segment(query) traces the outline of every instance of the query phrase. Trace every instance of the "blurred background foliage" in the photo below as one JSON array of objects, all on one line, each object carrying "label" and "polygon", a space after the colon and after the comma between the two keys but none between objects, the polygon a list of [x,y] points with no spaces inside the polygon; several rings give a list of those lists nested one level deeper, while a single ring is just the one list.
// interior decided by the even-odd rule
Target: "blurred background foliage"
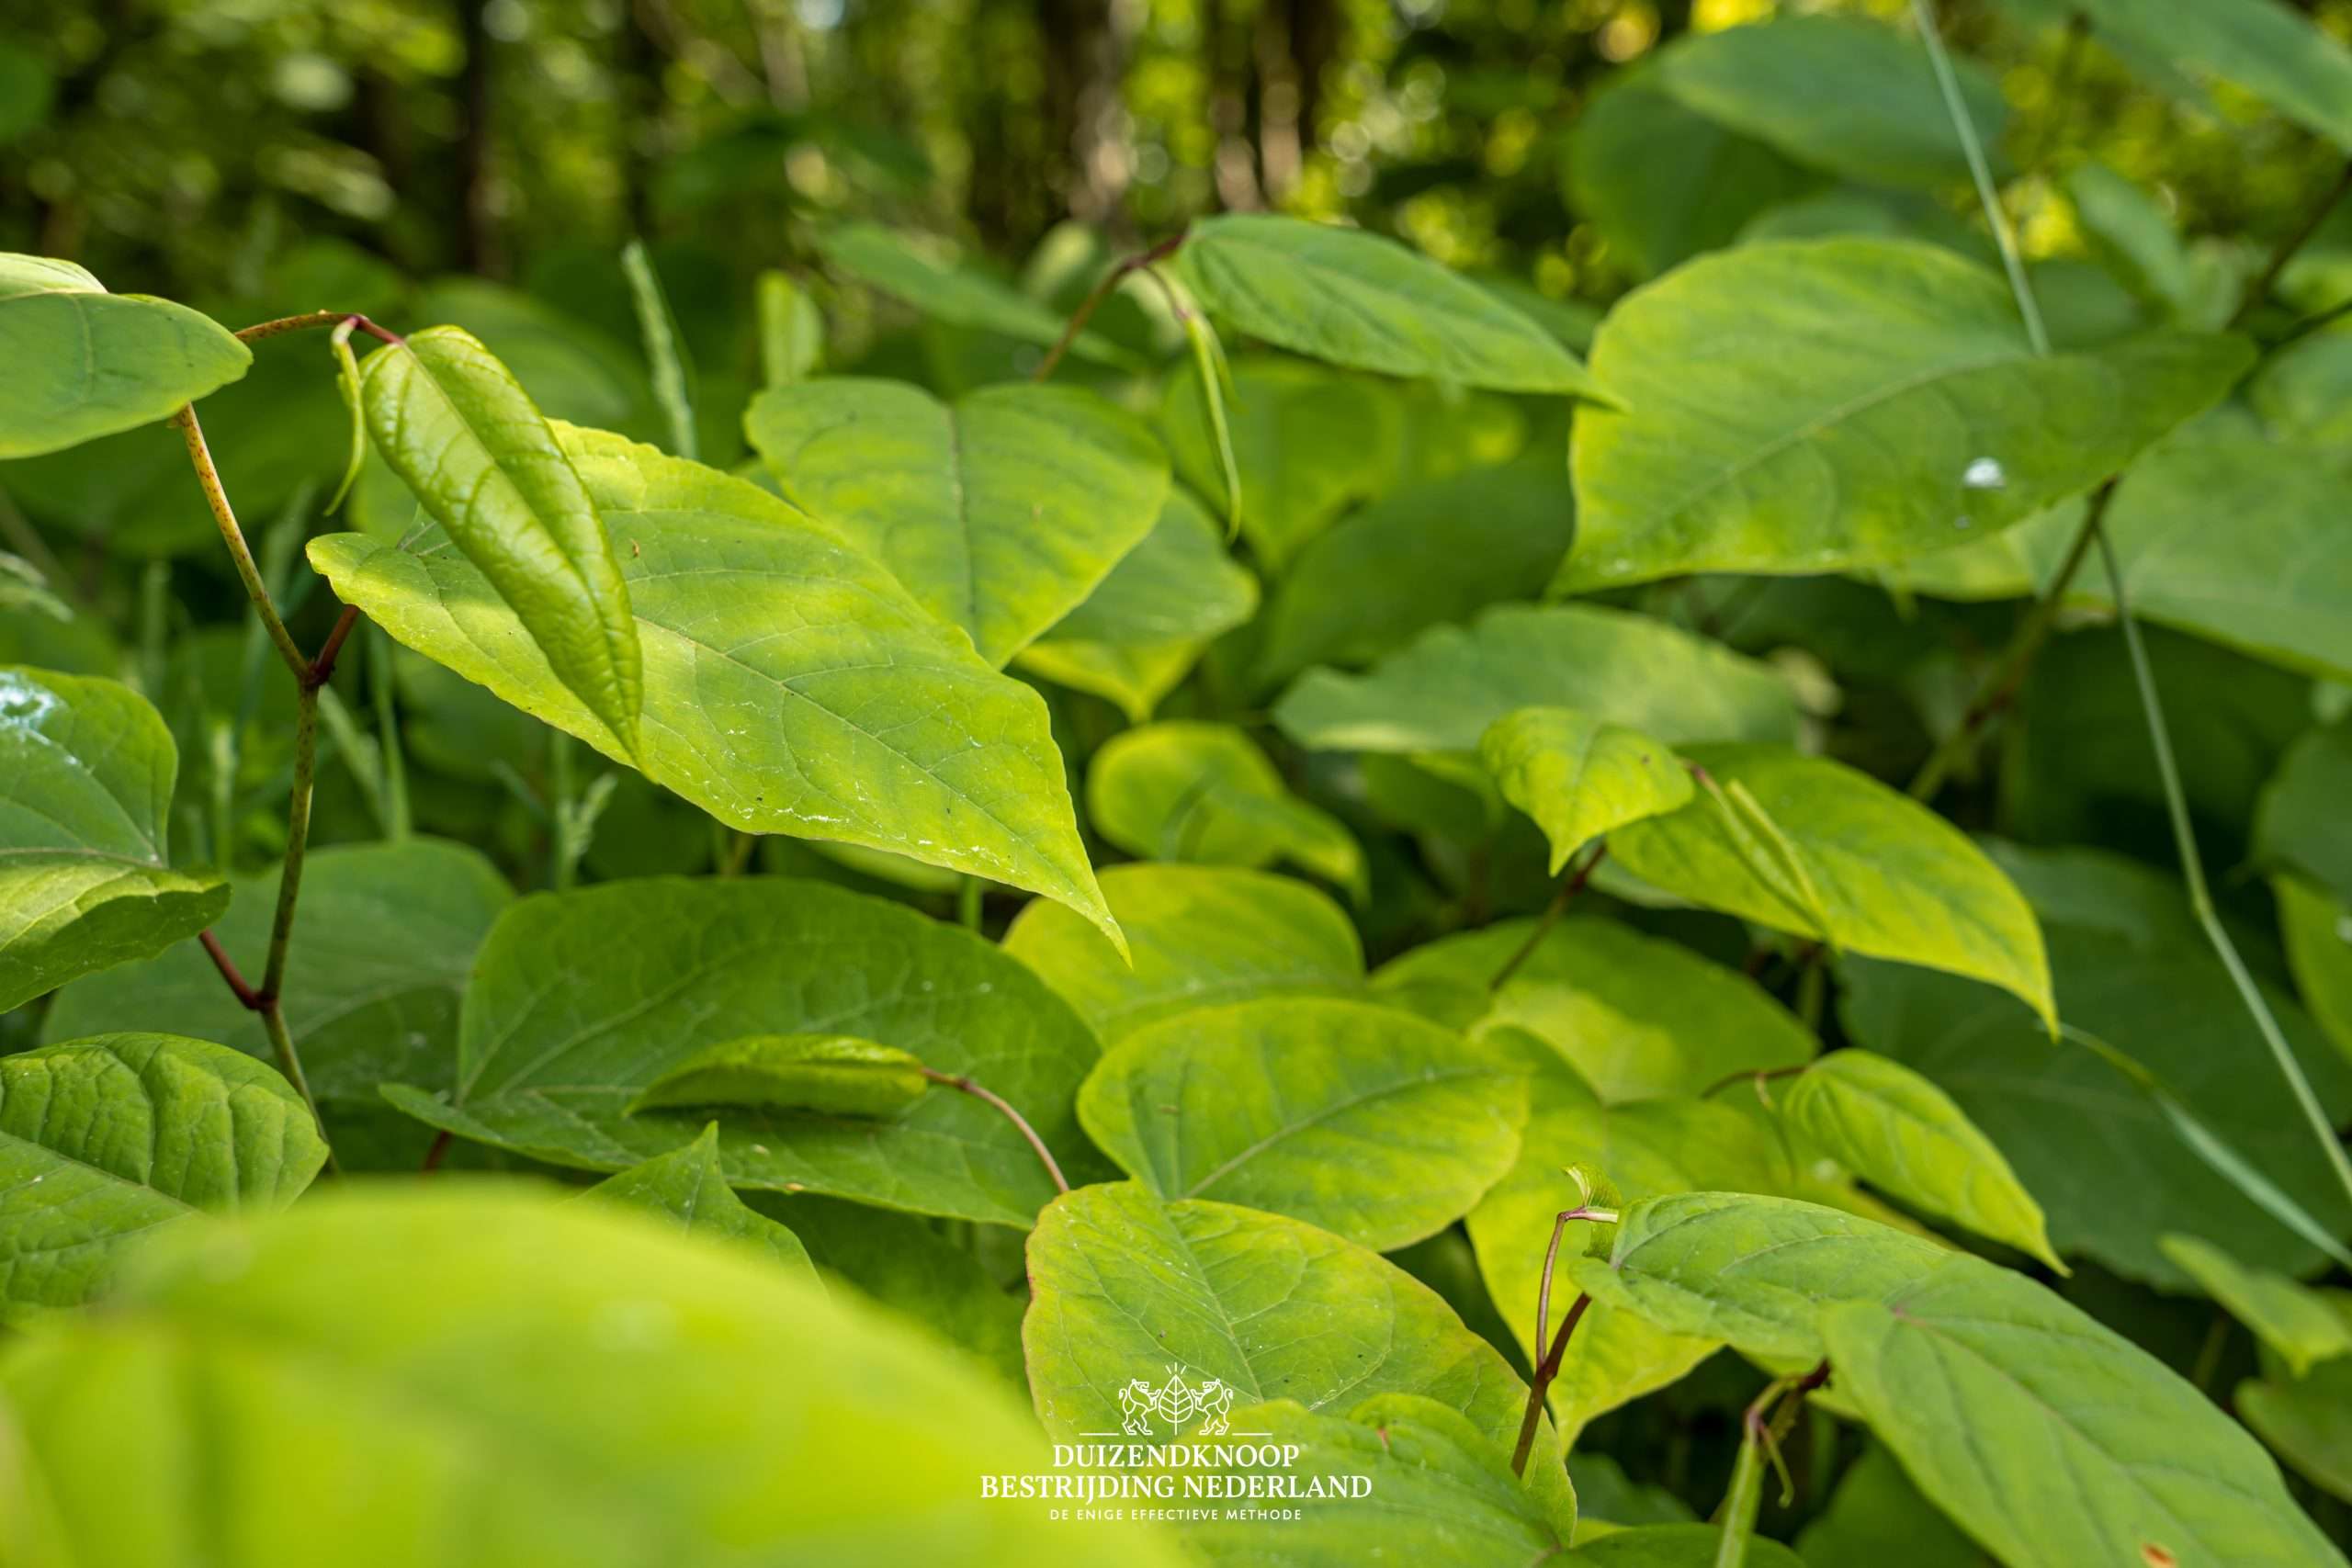
[{"label": "blurred background foliage", "polygon": [[[692,251],[714,278],[808,259],[809,225],[842,214],[876,217],[967,241],[977,252],[1016,263],[1072,218],[1126,245],[1214,210],[1267,207],[1394,231],[1455,266],[1509,270],[1555,297],[1608,298],[1644,270],[1563,175],[1597,89],[1680,35],[1807,10],[1902,15],[1903,0],[14,0],[0,19],[0,246],[75,258],[122,285],[188,299],[258,298],[272,287],[359,282],[370,259],[412,278],[472,272],[557,298],[631,233]],[[2046,168],[2089,157],[2156,186],[2188,234],[2265,232],[2304,199],[2325,150],[2232,90],[2179,81],[2068,39],[2064,0],[1966,0],[1941,7],[1955,43],[1996,71],[2016,113],[2007,144]],[[2025,212],[2035,249],[2060,254],[2084,243],[2054,193]],[[2352,39],[2352,0],[2301,0],[2323,28]]]}]

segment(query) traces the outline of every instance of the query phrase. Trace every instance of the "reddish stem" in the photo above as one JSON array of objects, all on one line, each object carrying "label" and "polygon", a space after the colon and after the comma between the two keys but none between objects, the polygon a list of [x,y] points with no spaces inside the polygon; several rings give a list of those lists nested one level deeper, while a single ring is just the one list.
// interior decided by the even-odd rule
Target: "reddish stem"
[{"label": "reddish stem", "polygon": [[249,1010],[261,1011],[266,1004],[264,998],[244,979],[212,931],[208,929],[199,933],[200,943],[240,1003]]},{"label": "reddish stem", "polygon": [[249,343],[288,333],[319,327],[331,327],[346,322],[387,344],[401,344],[405,339],[360,313],[334,310],[320,310],[272,320],[237,331],[234,335],[242,341]]}]

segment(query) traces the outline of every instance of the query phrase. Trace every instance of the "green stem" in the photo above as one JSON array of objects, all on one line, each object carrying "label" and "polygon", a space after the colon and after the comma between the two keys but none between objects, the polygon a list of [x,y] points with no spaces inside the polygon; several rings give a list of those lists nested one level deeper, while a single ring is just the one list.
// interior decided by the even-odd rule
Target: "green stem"
[{"label": "green stem", "polygon": [[1071,345],[1111,291],[1123,278],[1174,254],[1186,237],[1182,230],[1145,251],[1125,257],[1109,268],[1073,312],[1061,333],[1033,374],[1033,379],[1041,383],[1049,378]]},{"label": "green stem", "polygon": [[1597,843],[1588,857],[1564,878],[1554,897],[1520,948],[1516,950],[1487,983],[1489,991],[1499,990],[1525,964],[1561,919],[1577,894],[1584,887],[1607,852],[1606,842]]},{"label": "green stem", "polygon": [[[2346,1192],[2352,1196],[2352,1163],[2270,1010],[2218,917],[2206,883],[2159,696],[2140,632],[2132,614],[2120,564],[2096,513],[2084,533],[2098,545],[2134,675],[2193,914],[2225,968]],[[1912,0],[1932,58],[1937,62],[1948,109],[1975,170],[1982,163],[1982,152],[1925,0]],[[2284,266],[2352,184],[2352,162],[2330,195],[2279,250],[2239,312],[2248,313]],[[2015,252],[1988,176],[1978,180],[1979,194],[2007,258]],[[2010,279],[2030,334],[2038,334],[2040,316],[2021,267],[2011,268]],[[2046,341],[2035,336],[2039,352],[2047,353]]]},{"label": "green stem", "polygon": [[2125,579],[2112,545],[2101,529],[2097,537],[2154,750],[2167,813],[2193,914],[2224,967],[2347,1196],[2352,1198],[2352,1165],[2335,1127],[2317,1097],[2267,1003],[2220,919],[2209,889],[2158,692],[2139,628],[2129,608]]},{"label": "green stem", "polygon": [[2037,355],[2049,355],[2051,346],[2046,328],[2025,272],[2023,261],[1999,197],[1984,148],[1973,125],[1940,33],[1930,0],[1912,0],[1912,8],[1947,109],[1961,141],[1976,191],[1993,232],[2030,344]]},{"label": "green stem", "polygon": [[983,896],[985,885],[982,879],[967,874],[957,888],[957,919],[964,928],[978,932],[983,929]]},{"label": "green stem", "polygon": [[2324,197],[2306,215],[2299,226],[2281,241],[2261,273],[2250,286],[2228,324],[2232,330],[2243,325],[2267,299],[2274,286],[2296,254],[2314,236],[2330,213],[2352,187],[2352,161],[2348,163]]},{"label": "green stem", "polygon": [[2089,553],[2120,480],[2112,477],[2098,488],[2059,569],[2014,634],[1995,671],[1952,732],[1946,736],[1912,780],[1907,792],[1916,799],[1931,800],[1957,767],[1971,754],[1986,727],[2014,701],[2035,659],[2054,627],[2066,593]]},{"label": "green stem", "polygon": [[1063,1172],[1046,1144],[1028,1121],[1009,1102],[967,1077],[943,1073],[926,1066],[920,1069],[923,1077],[932,1083],[954,1089],[989,1105],[1007,1120],[1029,1145],[1058,1192],[1067,1194],[1070,1190]]},{"label": "green stem", "polygon": [[394,690],[394,646],[389,635],[379,633],[369,643],[366,670],[376,724],[389,820],[386,834],[395,841],[404,840],[413,833],[413,823]]},{"label": "green stem", "polygon": [[300,681],[311,667],[279,616],[222,484],[192,405],[186,405],[172,416],[171,422],[179,428],[200,485],[243,585],[271,641],[292,673]]}]

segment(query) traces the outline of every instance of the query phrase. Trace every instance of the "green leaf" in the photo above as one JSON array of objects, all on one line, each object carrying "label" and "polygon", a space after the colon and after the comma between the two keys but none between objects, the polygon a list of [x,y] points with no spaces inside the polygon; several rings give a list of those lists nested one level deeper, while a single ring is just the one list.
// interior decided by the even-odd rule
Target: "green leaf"
[{"label": "green leaf", "polygon": [[1733,1075],[1792,1066],[1811,1059],[1818,1044],[1799,1021],[1751,979],[1670,941],[1643,933],[1622,921],[1573,916],[1555,924],[1499,989],[1489,983],[1532,934],[1532,920],[1514,919],[1422,944],[1382,967],[1374,985],[1403,1005],[1419,996],[1431,1015],[1480,1037],[1506,1029],[1522,1030],[1544,1043],[1605,1101],[1617,1102],[1669,1095],[1694,1095]]},{"label": "green leaf", "polygon": [[[1418,1395],[1391,1393],[1365,1401],[1342,1416],[1314,1414],[1291,1399],[1234,1410],[1233,1427],[1265,1433],[1265,1441],[1298,1450],[1287,1473],[1295,1477],[1364,1477],[1369,1491],[1295,1504],[1297,1517],[1272,1524],[1245,1513],[1213,1517],[1187,1528],[1185,1544],[1204,1563],[1263,1564],[1271,1548],[1294,1568],[1335,1568],[1392,1559],[1453,1562],[1537,1562],[1562,1558],[1577,1524],[1572,1497],[1544,1499],[1510,1470],[1507,1452],[1453,1408]],[[1218,1465],[1211,1459],[1173,1472],[1180,1478],[1214,1475],[1238,1486],[1266,1472]],[[1267,1538],[1280,1529],[1279,1548]]]},{"label": "green leaf", "polygon": [[1088,1134],[1115,1162],[1162,1200],[1206,1198],[1288,1215],[1384,1253],[1425,1238],[1469,1211],[1516,1158],[1526,1099],[1524,1077],[1505,1059],[1407,1013],[1354,1001],[1282,997],[1183,1014],[1130,1032],[1107,1052],[1080,1091],[1079,1115]]},{"label": "green leaf", "polygon": [[1703,570],[1804,574],[1900,559],[1994,533],[2098,483],[2154,440],[2223,396],[2251,363],[2251,345],[2232,336],[2154,333],[2088,352],[2035,355],[1999,276],[1939,247],[1915,242],[1856,238],[1751,245],[1698,261],[1621,300],[1600,327],[1592,362],[1628,407],[1580,414],[1572,445],[1579,536],[1553,589],[1562,594]]},{"label": "green leaf", "polygon": [[2341,1564],[2343,1558],[2291,1500],[2270,1458],[2199,1390],[2144,1351],[2029,1280],[1972,1258],[1955,1258],[1883,1300],[1849,1300],[1820,1314],[1837,1391],[1856,1403],[1927,1496],[2006,1563],[2020,1568],[2069,1568],[2101,1561],[2163,1562],[2191,1568],[2277,1564]]},{"label": "green leaf", "polygon": [[[1407,421],[1400,395],[1388,384],[1295,361],[1261,355],[1232,366],[1227,429],[1238,478],[1242,535],[1263,570],[1279,575],[1306,544],[1331,525],[1351,504],[1375,497],[1393,484]],[[1219,437],[1205,410],[1200,370],[1189,365],[1170,377],[1161,400],[1160,422],[1177,475],[1193,491],[1206,497],[1227,495],[1227,482]]]},{"label": "green leaf", "polygon": [[164,419],[184,406],[243,376],[253,359],[244,344],[208,317],[179,305],[144,296],[110,295],[94,276],[72,262],[0,252],[0,359],[12,368],[0,389],[0,459],[25,457],[58,450]]},{"label": "green leaf", "polygon": [[[1374,1253],[1301,1222],[1232,1205],[1194,1200],[1162,1204],[1136,1182],[1080,1188],[1047,1205],[1027,1244],[1033,1302],[1023,1333],[1036,1413],[1057,1442],[1122,1427],[1121,1391],[1138,1379],[1157,1385],[1175,1365],[1189,1382],[1216,1378],[1234,1392],[1236,1404],[1283,1398],[1314,1412],[1385,1394],[1419,1394],[1463,1415],[1487,1441],[1506,1448],[1515,1441],[1527,1391],[1498,1353],[1466,1329],[1437,1295]],[[1536,1496],[1553,1509],[1573,1506],[1548,1422],[1540,1429],[1527,1472]]]},{"label": "green leaf", "polygon": [[[1466,1226],[1487,1289],[1531,1363],[1543,1353],[1533,1343],[1534,1312],[1547,1243],[1558,1213],[1577,1205],[1581,1195],[1564,1166],[1602,1174],[1625,1192],[1645,1196],[1702,1188],[1778,1192],[1789,1185],[1785,1156],[1765,1122],[1722,1103],[1674,1097],[1607,1107],[1569,1073],[1553,1071],[1535,1074],[1518,1162],[1469,1214]],[[1719,1347],[1714,1337],[1668,1333],[1625,1307],[1597,1300],[1579,1323],[1548,1396],[1551,1412],[1569,1441],[1590,1419],[1682,1378]],[[1579,1224],[1562,1239],[1563,1266],[1552,1295],[1555,1315],[1577,1292],[1565,1267],[1593,1231]]]},{"label": "green leaf", "polygon": [[[2322,1252],[2199,1161],[2158,1104],[2087,1047],[2052,1043],[2046,1028],[2013,999],[1966,981],[1872,963],[1840,964],[1841,1008],[1848,1037],[1933,1079],[1995,1145],[2046,1212],[2052,1241],[2062,1256],[2086,1254],[2126,1277],[2179,1290],[2189,1280],[2157,1247],[2161,1235],[2178,1232],[2225,1246],[2244,1263],[2294,1276],[2322,1265]],[[2037,903],[2066,1021],[2129,1055],[2259,1174],[2339,1236],[2352,1233],[2352,1209],[2301,1121],[2292,1098],[2250,1032],[2232,983],[2192,923],[2178,883],[2134,863],[2090,851],[2028,852],[2001,848],[1998,860]],[[2352,1114],[2352,1073],[2284,993],[2266,987],[2267,997],[2332,1119]]]},{"label": "green leaf", "polygon": [[1202,645],[1249,621],[1260,602],[1257,581],[1227,553],[1220,528],[1189,491],[1171,486],[1154,526],[1110,571],[1081,604],[1051,626],[1048,637],[1120,646],[1153,646],[1175,643]]},{"label": "green leaf", "polygon": [[803,379],[816,373],[824,354],[824,319],[809,294],[789,274],[773,269],[762,271],[756,282],[763,385],[773,389]]},{"label": "green leaf", "polygon": [[198,1210],[267,1210],[291,1203],[322,1168],[328,1151],[299,1094],[272,1069],[224,1046],[163,1033],[107,1033],[0,1057],[0,1318],[23,1318],[32,1309],[71,1307],[93,1298],[108,1283],[127,1245]]},{"label": "green leaf", "polygon": [[10,1347],[0,1374],[76,1562],[141,1568],[192,1562],[332,1562],[341,1568],[561,1562],[571,1568],[717,1568],[748,1562],[991,1565],[1025,1561],[1162,1567],[1177,1560],[1155,1535],[1125,1525],[1109,1535],[982,1494],[982,1476],[1050,1468],[1034,1425],[999,1387],[919,1331],[739,1251],[699,1245],[612,1207],[501,1188],[448,1184],[328,1195],[264,1223],[189,1227],[155,1253],[106,1317],[66,1321]]},{"label": "green leaf", "polygon": [[685,360],[679,327],[669,305],[658,274],[641,240],[632,238],[622,249],[620,261],[628,287],[644,353],[651,372],[652,389],[667,421],[670,451],[692,460],[700,458],[692,398],[693,374]]},{"label": "green leaf", "polygon": [[2272,877],[2283,943],[2297,989],[2315,1022],[2342,1053],[2352,1058],[2352,907],[2290,874]]},{"label": "green leaf", "polygon": [[1481,467],[1404,487],[1380,498],[1306,544],[1270,604],[1255,674],[1262,683],[1276,683],[1316,663],[1360,666],[1390,652],[1433,626],[1465,619],[1496,602],[1536,598],[1557,569],[1574,533],[1572,495],[1555,451],[1498,467]]},{"label": "green leaf", "polygon": [[[458,1005],[477,948],[514,894],[499,872],[478,851],[444,841],[418,837],[399,842],[313,848],[306,857],[289,986],[281,1009],[346,1171],[355,1166],[351,1134],[363,1120],[385,1118],[377,1085],[390,1078],[444,1090],[453,1083]],[[166,1021],[267,1061],[274,1052],[259,1018],[236,999],[202,951],[186,943],[139,964],[69,986],[57,995],[44,1025],[48,1038],[69,1038]],[[235,884],[236,898],[213,929],[224,949],[249,977],[264,972],[279,879],[276,868]],[[404,1156],[403,1168],[413,1169],[421,1146]]]},{"label": "green leaf", "polygon": [[1019,384],[986,388],[947,405],[905,382],[829,377],[763,391],[744,417],[747,434],[786,498],[842,534],[890,570],[931,615],[965,630],[986,660],[998,668],[1083,602],[1120,559],[1154,528],[1169,490],[1167,461],[1147,430],[1131,416],[1081,389]]},{"label": "green leaf", "polygon": [[1996,1146],[1938,1086],[1900,1064],[1864,1050],[1849,1049],[1824,1055],[1779,1091],[1777,1102],[1781,1115],[1854,1175],[1917,1212],[1951,1220],[1970,1231],[2027,1252],[2063,1274],[2068,1271],[2052,1249],[2042,1212]]},{"label": "green leaf", "polygon": [[1640,732],[1573,708],[1532,707],[1510,712],[1488,728],[1480,742],[1481,757],[1505,798],[1535,819],[1551,844],[1550,872],[1557,875],[1581,844],[1627,823],[1675,810],[1690,802],[1694,788],[1687,767],[1670,750]]},{"label": "green leaf", "polygon": [[888,1119],[923,1097],[928,1088],[920,1059],[907,1052],[848,1035],[801,1033],[752,1035],[707,1046],[669,1066],[629,1102],[624,1112],[631,1116],[647,1110],[690,1107],[765,1107],[844,1117]]},{"label": "green leaf", "polygon": [[2352,899],[2352,827],[2341,807],[2352,788],[2352,723],[2339,722],[2308,730],[2293,742],[2259,794],[2253,827],[2256,857],[2269,867],[2297,870],[2341,899]]},{"label": "green leaf", "polygon": [[1668,1332],[1724,1341],[1755,1357],[1808,1366],[1828,1354],[1819,1325],[1824,1315],[1842,1303],[1876,1303],[1916,1282],[1955,1254],[1939,1245],[1838,1209],[1785,1198],[1702,1190],[1644,1200],[1623,1210],[1607,1261],[1576,1259],[1563,1264],[1596,1300],[1636,1313]]},{"label": "green leaf", "polygon": [[2189,73],[2212,75],[2240,85],[2300,125],[2352,152],[2352,51],[2278,0],[2211,0],[2187,7],[2156,0],[2080,0],[2077,8],[2098,32]]},{"label": "green leaf", "polygon": [[[1084,1147],[1071,1103],[1099,1049],[1084,1024],[1029,971],[978,938],[895,904],[806,881],[763,877],[626,881],[518,902],[501,918],[480,953],[461,1019],[456,1089],[447,1101],[408,1086],[386,1090],[402,1110],[434,1125],[559,1165],[611,1171],[674,1149],[709,1118],[679,1111],[626,1110],[639,1094],[711,1046],[759,1032],[845,1034],[905,1051],[948,1076],[967,1074],[1014,1106],[1070,1167]],[[912,1212],[1024,1226],[1052,1190],[1031,1147],[1000,1113],[963,1094],[927,1095],[889,1121],[765,1106],[730,1109],[719,1118],[721,1166],[731,1187],[833,1194]]]},{"label": "green leaf", "polygon": [[1740,134],[1687,107],[1660,82],[1657,63],[1661,55],[1601,76],[1569,135],[1562,175],[1572,209],[1586,217],[1640,277],[1654,277],[1704,252],[1729,246],[1756,218],[1817,186],[1819,177],[1792,163],[1767,143]]},{"label": "green leaf", "polygon": [[2179,319],[2192,317],[2199,304],[2199,285],[2194,263],[2163,202],[2102,163],[2091,162],[2078,165],[2065,175],[2063,187],[2097,254],[2141,297],[2157,303]]},{"label": "green leaf", "polygon": [[1739,838],[1713,801],[1699,799],[1675,814],[1629,825],[1611,837],[1613,859],[1645,881],[1693,902],[1827,942],[1838,950],[1888,958],[1985,980],[2023,998],[2055,1028],[2056,1012],[2040,927],[2024,897],[1995,863],[1951,824],[1897,792],[1843,764],[1770,746],[1704,746],[1689,749],[1687,757],[1728,789],[1746,791],[1777,826],[1800,875],[1793,879],[1770,849]]},{"label": "green leaf", "polygon": [[[1042,699],[977,660],[962,635],[935,622],[873,561],[758,487],[597,432],[564,431],[564,441],[616,540],[646,650],[649,726],[639,764],[647,775],[742,831],[788,833],[885,850],[1061,899],[1106,921],[1077,829]],[[405,551],[348,534],[311,541],[311,557],[345,603],[356,604],[395,637],[527,712],[619,758],[603,727],[561,684],[478,572],[447,550]]]},{"label": "green leaf", "polygon": [[[1964,180],[1969,173],[1965,153],[1941,96],[1928,55],[1917,40],[1875,22],[1841,17],[1796,15],[1766,23],[1692,34],[1659,53],[1647,80],[1700,114],[1774,148],[1796,162],[1866,185],[1940,186]],[[1999,141],[2008,116],[1998,81],[1983,66],[1963,59],[1957,62],[1960,86],[1973,125],[1988,145]]]},{"label": "green leaf", "polygon": [[592,714],[628,760],[640,752],[639,715],[644,699],[639,638],[628,586],[593,497],[555,434],[506,367],[462,329],[444,326],[375,351],[361,367],[362,399],[375,447],[515,617],[557,680]]},{"label": "green leaf", "polygon": [[214,874],[174,870],[165,840],[178,758],[169,732],[154,707],[119,682],[0,665],[0,1012],[11,1009],[83,974],[152,956],[218,919],[230,902],[228,886]]},{"label": "green leaf", "polygon": [[2168,1234],[2158,1241],[2163,1253],[2212,1299],[2249,1328],[2285,1361],[2295,1377],[2301,1378],[2317,1363],[2352,1353],[2352,1317],[2331,1298],[2273,1271],[2245,1267],[2221,1248],[2192,1236]]},{"label": "green leaf", "polygon": [[1248,335],[1333,364],[1407,378],[1424,378],[1508,391],[1606,397],[1580,362],[1541,327],[1475,284],[1397,243],[1353,230],[1273,215],[1227,214],[1193,224],[1175,260],[1176,270],[1209,311]]},{"label": "green leaf", "polygon": [[1344,910],[1318,890],[1298,881],[1256,871],[1167,863],[1115,865],[1102,874],[1102,895],[1127,938],[1133,962],[1125,961],[1098,931],[1061,906],[1037,901],[1025,906],[1003,938],[1003,951],[1028,965],[1077,1010],[1104,1043],[1115,1043],[1136,1031],[1193,1011],[1277,996],[1347,996],[1363,990],[1364,964],[1360,938]]},{"label": "green leaf", "polygon": [[1132,723],[1145,723],[1157,705],[1190,672],[1211,641],[1250,620],[1259,605],[1258,581],[1228,555],[1217,526],[1187,491],[1172,486],[1157,525],[1111,571],[1080,605],[1015,657],[1016,668],[1058,683],[1104,696],[1121,706]]},{"label": "green leaf", "polygon": [[[846,222],[827,227],[816,235],[816,248],[831,266],[935,320],[1048,347],[1060,338],[1065,322],[1055,311],[1003,282],[968,266],[944,265],[915,239],[872,223]],[[1094,331],[1082,331],[1071,342],[1069,352],[1080,358],[1112,366],[1132,366],[1133,356]]]},{"label": "green leaf", "polygon": [[2270,1377],[2239,1382],[2232,1402],[2241,1419],[2292,1468],[2321,1489],[2338,1499],[2352,1501],[2352,1362],[2339,1360],[2320,1366],[2312,1375],[2300,1379]]},{"label": "green leaf", "polygon": [[1281,859],[1364,897],[1369,889],[1362,849],[1342,823],[1320,808],[1292,795],[1278,771],[1243,731],[1231,726],[1169,720],[1125,731],[1100,748],[1089,766],[1086,793],[1089,816],[1104,839],[1131,853],[1150,859],[1258,868]]},{"label": "green leaf", "polygon": [[[2352,540],[2338,525],[2352,502],[2352,481],[2335,470],[2327,449],[2286,445],[2249,434],[2214,431],[2164,443],[2134,465],[2117,491],[2103,526],[2123,567],[2128,599],[2135,615],[2308,674],[2352,680],[2352,634],[2341,609],[2352,595]],[[2051,577],[2070,537],[2039,530],[2028,544],[2041,578]],[[2104,572],[2078,572],[2068,595],[2070,602],[2112,605]],[[2210,526],[2216,513],[2234,520],[2226,535]]]},{"label": "green leaf", "polygon": [[1361,677],[1316,669],[1299,679],[1274,706],[1274,721],[1295,742],[1312,750],[1355,750],[1385,752],[1475,751],[1488,726],[1512,710],[1532,706],[1576,707],[1674,744],[1704,739],[1794,740],[1798,719],[1788,688],[1770,668],[1648,616],[1592,605],[1537,607],[1508,605],[1485,612],[1467,627],[1437,626]]},{"label": "green leaf", "polygon": [[618,1173],[589,1189],[585,1199],[624,1205],[671,1220],[682,1234],[712,1237],[729,1245],[741,1246],[803,1277],[814,1279],[814,1266],[797,1236],[783,1224],[747,1208],[727,1184],[718,1153],[718,1123],[712,1122],[690,1144]]}]

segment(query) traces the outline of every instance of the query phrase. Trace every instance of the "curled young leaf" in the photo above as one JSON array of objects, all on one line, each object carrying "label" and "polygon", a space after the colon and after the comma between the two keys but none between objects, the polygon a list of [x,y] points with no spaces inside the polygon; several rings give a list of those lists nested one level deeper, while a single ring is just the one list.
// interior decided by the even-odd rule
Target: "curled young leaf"
[{"label": "curled young leaf", "polygon": [[921,1098],[928,1088],[920,1059],[909,1052],[853,1036],[806,1033],[751,1036],[720,1043],[684,1057],[629,1100],[625,1114],[653,1108],[734,1105],[769,1107],[863,1117],[889,1117]]},{"label": "curled young leaf", "polygon": [[503,365],[469,333],[439,326],[376,351],[361,367],[361,392],[371,434],[380,454],[516,615],[560,680],[608,729],[624,755],[637,756],[643,694],[639,637],[628,590],[592,498],[545,419]]}]

